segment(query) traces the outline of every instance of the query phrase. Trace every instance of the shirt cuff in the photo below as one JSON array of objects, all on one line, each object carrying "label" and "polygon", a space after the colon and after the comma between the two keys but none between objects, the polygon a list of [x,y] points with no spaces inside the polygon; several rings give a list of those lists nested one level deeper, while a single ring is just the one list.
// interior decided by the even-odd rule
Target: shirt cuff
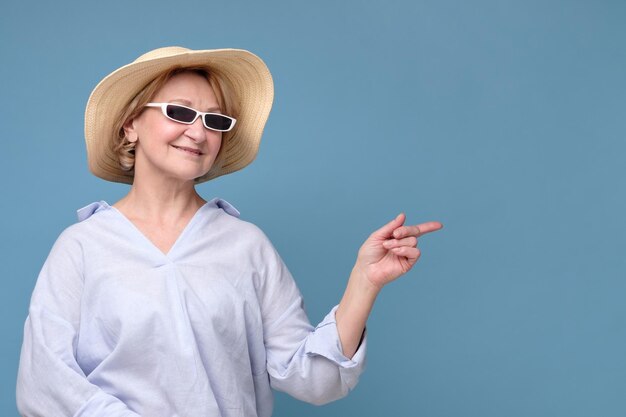
[{"label": "shirt cuff", "polygon": [[306,353],[310,355],[320,355],[335,363],[340,366],[340,371],[344,380],[351,388],[355,386],[362,371],[364,370],[367,344],[367,333],[365,329],[359,346],[351,360],[344,355],[337,329],[335,313],[338,307],[338,305],[333,308],[317,326],[314,331],[315,337],[311,338],[307,344]]}]

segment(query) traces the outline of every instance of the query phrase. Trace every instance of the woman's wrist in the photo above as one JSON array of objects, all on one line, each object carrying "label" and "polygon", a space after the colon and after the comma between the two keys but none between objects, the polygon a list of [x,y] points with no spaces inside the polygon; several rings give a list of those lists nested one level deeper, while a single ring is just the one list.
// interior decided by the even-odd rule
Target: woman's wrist
[{"label": "woman's wrist", "polygon": [[355,292],[361,296],[368,298],[376,298],[378,294],[382,289],[382,286],[376,285],[369,277],[366,272],[365,267],[356,263],[352,270],[348,281],[348,285],[354,288]]}]

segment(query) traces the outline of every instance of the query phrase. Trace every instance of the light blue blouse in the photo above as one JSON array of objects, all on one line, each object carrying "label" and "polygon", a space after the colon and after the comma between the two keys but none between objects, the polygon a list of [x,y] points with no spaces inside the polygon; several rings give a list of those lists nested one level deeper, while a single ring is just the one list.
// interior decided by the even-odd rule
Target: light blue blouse
[{"label": "light blue blouse", "polygon": [[24,416],[147,416],[152,417],[271,416],[273,404],[272,387],[307,402],[321,404],[343,397],[355,386],[364,367],[366,344],[364,339],[353,359],[347,359],[342,352],[335,321],[335,307],[315,329],[311,326],[303,309],[302,298],[287,268],[268,239],[259,228],[239,218],[239,212],[223,199],[213,199],[199,209],[166,256],[120,212],[102,200],[78,210],[79,222],[64,230],[55,243],[38,277],[26,321],[17,384],[17,407]]}]

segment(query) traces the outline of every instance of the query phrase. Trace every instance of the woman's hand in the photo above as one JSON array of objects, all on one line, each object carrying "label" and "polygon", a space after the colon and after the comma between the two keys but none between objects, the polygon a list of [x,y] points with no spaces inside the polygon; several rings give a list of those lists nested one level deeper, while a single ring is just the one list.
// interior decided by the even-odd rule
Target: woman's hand
[{"label": "woman's hand", "polygon": [[442,224],[438,222],[431,222],[410,226],[403,226],[406,216],[402,213],[389,223],[373,233],[369,237],[360,248],[356,262],[351,274],[344,294],[335,315],[339,337],[341,342],[344,355],[349,358],[353,357],[360,343],[365,325],[378,294],[383,286],[409,271],[419,258],[420,252],[416,245],[418,237],[443,228]]},{"label": "woman's hand", "polygon": [[369,237],[360,248],[355,268],[375,289],[380,290],[384,286],[410,270],[420,257],[420,251],[417,247],[418,238],[425,234],[441,229],[443,225],[438,222],[428,222],[417,225],[403,226],[406,217],[402,212],[393,220],[373,233]]}]

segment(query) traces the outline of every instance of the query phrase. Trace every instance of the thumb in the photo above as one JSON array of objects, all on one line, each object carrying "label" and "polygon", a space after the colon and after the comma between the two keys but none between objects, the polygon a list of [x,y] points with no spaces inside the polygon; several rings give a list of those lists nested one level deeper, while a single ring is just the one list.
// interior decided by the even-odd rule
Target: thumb
[{"label": "thumb", "polygon": [[402,225],[406,218],[405,213],[401,213],[391,221],[373,233],[372,236],[382,239],[386,239],[391,237],[394,230]]}]

